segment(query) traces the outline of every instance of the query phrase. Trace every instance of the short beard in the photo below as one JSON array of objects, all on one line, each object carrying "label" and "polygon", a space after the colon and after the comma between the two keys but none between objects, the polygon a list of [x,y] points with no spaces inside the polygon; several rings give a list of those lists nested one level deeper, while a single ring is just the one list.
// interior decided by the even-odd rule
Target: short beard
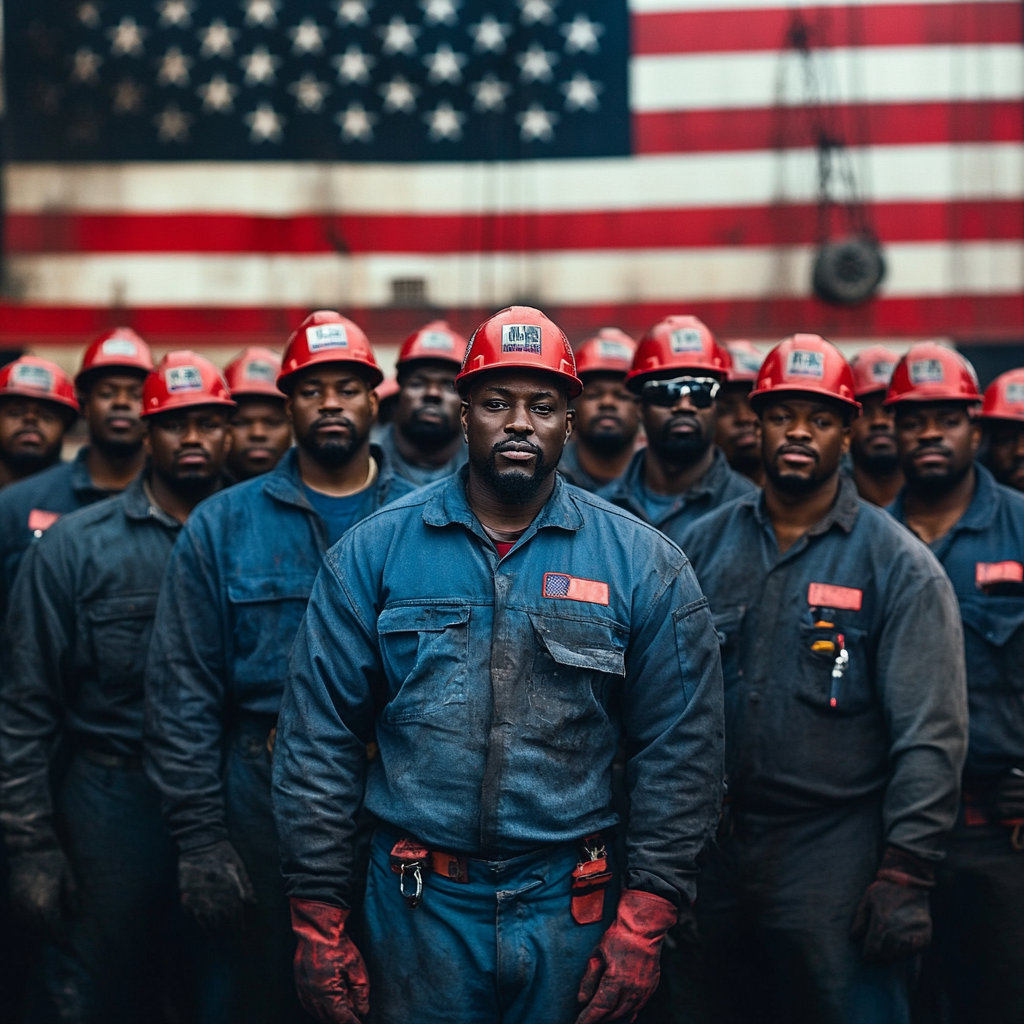
[{"label": "short beard", "polygon": [[795,497],[807,495],[816,491],[825,483],[827,478],[821,478],[817,476],[803,477],[798,475],[780,474],[776,466],[765,464],[765,473],[777,490],[785,494]]},{"label": "short beard", "polygon": [[731,468],[735,471],[745,475],[758,472],[762,467],[762,460],[760,452],[758,448],[740,451],[736,450],[730,463]]},{"label": "short beard", "polygon": [[202,471],[202,475],[192,472],[182,475],[166,472],[154,466],[151,471],[157,475],[168,489],[179,496],[186,498],[201,497],[210,492],[220,474],[216,472]]},{"label": "short beard", "polygon": [[53,466],[59,461],[61,450],[59,445],[54,451],[43,453],[21,452],[5,454],[2,459],[14,475],[21,477],[31,475]]},{"label": "short beard", "polygon": [[621,430],[601,431],[586,435],[580,434],[578,440],[583,442],[594,454],[603,457],[613,457],[621,454],[633,445],[633,439]]},{"label": "short beard", "polygon": [[137,456],[142,449],[144,443],[140,437],[137,441],[127,441],[92,438],[89,444],[111,460],[126,460]]},{"label": "short beard", "polygon": [[853,457],[854,464],[870,477],[885,477],[896,473],[900,467],[900,462],[898,454],[894,453],[869,455],[865,454],[858,454]]},{"label": "short beard", "polygon": [[520,506],[528,504],[536,497],[545,481],[556,467],[546,465],[542,452],[537,448],[535,469],[532,474],[516,471],[502,473],[497,470],[496,461],[498,452],[496,447],[483,463],[474,463],[474,468],[502,502],[509,505]]},{"label": "short beard", "polygon": [[348,440],[331,440],[323,442],[317,440],[315,429],[311,429],[305,437],[297,438],[297,442],[318,465],[329,470],[340,469],[349,463],[365,442],[366,434],[359,433],[353,422],[346,421],[349,428]]},{"label": "short beard", "polygon": [[446,415],[442,414],[442,419],[436,422],[421,421],[414,412],[408,423],[397,426],[404,438],[417,449],[442,448],[456,437],[460,429],[458,425],[453,423]]},{"label": "short beard", "polygon": [[933,474],[917,475],[911,470],[905,470],[905,475],[908,483],[915,494],[927,499],[933,499],[941,497],[947,494],[963,481],[973,467],[970,461],[960,469],[937,475]]},{"label": "short beard", "polygon": [[660,437],[649,442],[662,460],[676,467],[684,469],[694,465],[706,454],[711,446],[712,438],[704,436],[699,424],[696,432],[689,438],[677,439],[670,437],[671,420],[668,420]]}]

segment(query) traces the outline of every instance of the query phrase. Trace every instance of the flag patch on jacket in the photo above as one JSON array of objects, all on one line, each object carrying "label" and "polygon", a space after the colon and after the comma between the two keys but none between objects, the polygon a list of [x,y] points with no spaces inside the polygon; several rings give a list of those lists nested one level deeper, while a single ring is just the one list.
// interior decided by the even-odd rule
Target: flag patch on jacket
[{"label": "flag patch on jacket", "polygon": [[808,604],[813,607],[826,607],[845,610],[859,611],[862,606],[863,593],[861,589],[821,583],[810,583],[808,590]]},{"label": "flag patch on jacket", "polygon": [[605,605],[609,605],[609,588],[607,583],[580,578],[561,573],[547,572],[543,578],[543,597],[550,598],[565,599]]},{"label": "flag patch on jacket", "polygon": [[999,583],[1017,583],[1024,582],[1024,564],[1013,560],[994,563],[976,562],[976,587],[981,588],[987,585]]}]

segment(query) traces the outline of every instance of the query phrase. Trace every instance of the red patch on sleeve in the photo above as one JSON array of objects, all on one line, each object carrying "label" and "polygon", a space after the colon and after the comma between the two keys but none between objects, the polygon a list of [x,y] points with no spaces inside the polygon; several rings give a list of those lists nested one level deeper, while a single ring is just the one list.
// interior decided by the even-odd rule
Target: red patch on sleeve
[{"label": "red patch on sleeve", "polygon": [[976,563],[976,587],[981,588],[987,585],[998,583],[1017,583],[1024,582],[1024,564],[1014,561],[1005,561],[996,563],[988,563],[980,562]]},{"label": "red patch on sleeve", "polygon": [[59,513],[37,509],[33,509],[29,512],[28,521],[28,529],[31,531],[46,531],[60,517]]},{"label": "red patch on sleeve", "polygon": [[808,604],[813,607],[824,607],[855,611],[859,611],[862,606],[863,591],[860,589],[842,586],[819,583],[810,583],[808,590]]}]

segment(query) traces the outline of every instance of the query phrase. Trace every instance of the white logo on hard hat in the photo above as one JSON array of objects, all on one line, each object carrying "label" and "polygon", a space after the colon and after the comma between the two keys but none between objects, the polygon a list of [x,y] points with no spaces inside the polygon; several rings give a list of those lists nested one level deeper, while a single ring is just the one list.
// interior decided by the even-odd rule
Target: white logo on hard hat
[{"label": "white logo on hard hat", "polygon": [[272,383],[276,380],[277,372],[276,368],[270,363],[266,361],[254,360],[245,365],[243,375],[244,379],[254,381]]},{"label": "white logo on hard hat", "polygon": [[919,385],[931,383],[941,383],[944,379],[943,365],[939,359],[926,359],[909,362],[909,375],[912,385]]},{"label": "white logo on hard hat", "polygon": [[615,359],[629,361],[632,359],[632,352],[624,343],[613,341],[600,339],[597,345],[600,357],[604,359]]},{"label": "white logo on hard hat", "polygon": [[135,343],[129,340],[121,338],[111,338],[103,342],[101,346],[102,355],[114,357],[128,357],[132,358],[137,357],[138,353],[137,347]]},{"label": "white logo on hard hat", "polygon": [[31,364],[19,364],[14,367],[11,377],[12,383],[22,386],[46,392],[52,392],[54,388],[53,374],[48,369]]},{"label": "white logo on hard hat", "polygon": [[503,353],[514,353],[519,352],[540,355],[542,351],[541,338],[541,328],[537,325],[515,324],[502,325],[502,344],[501,349]]},{"label": "white logo on hard hat", "polygon": [[341,324],[324,324],[309,327],[306,331],[307,342],[310,351],[315,352],[327,349],[338,348],[348,348],[349,343],[345,326]]},{"label": "white logo on hard hat", "polygon": [[824,375],[824,353],[813,350],[804,350],[794,349],[788,353],[786,367],[786,375],[791,376],[822,379]]},{"label": "white logo on hard hat", "polygon": [[193,365],[170,367],[166,372],[166,379],[168,391],[172,393],[199,391],[203,389],[202,377],[199,368]]},{"label": "white logo on hard hat", "polygon": [[762,361],[760,357],[748,352],[731,352],[735,367],[742,372],[756,374],[760,369]]},{"label": "white logo on hard hat", "polygon": [[426,331],[421,334],[419,340],[420,347],[427,350],[450,352],[454,351],[454,344],[451,336],[445,332],[441,331]]},{"label": "white logo on hard hat", "polygon": [[1015,404],[1024,404],[1024,384],[1020,383],[1010,383],[1006,385],[1005,395],[1005,399],[1008,403]]},{"label": "white logo on hard hat", "polygon": [[682,328],[671,331],[669,335],[670,347],[673,354],[703,351],[702,335],[699,330],[692,328]]},{"label": "white logo on hard hat", "polygon": [[870,372],[872,382],[889,385],[894,371],[895,363],[888,361],[877,361],[871,364]]}]

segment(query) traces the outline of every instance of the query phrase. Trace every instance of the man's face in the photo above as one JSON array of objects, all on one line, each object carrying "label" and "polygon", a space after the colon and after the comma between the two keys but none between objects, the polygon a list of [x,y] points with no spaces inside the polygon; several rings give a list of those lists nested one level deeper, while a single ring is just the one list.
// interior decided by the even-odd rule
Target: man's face
[{"label": "man's face", "polygon": [[440,448],[451,442],[461,430],[460,419],[461,400],[454,386],[454,379],[460,369],[455,365],[441,361],[417,361],[399,374],[400,389],[394,416],[394,422],[405,438],[417,448]]},{"label": "man's face", "polygon": [[751,383],[724,383],[717,397],[717,423],[715,442],[725,455],[731,467],[737,471],[746,473],[756,471],[761,465],[761,424],[749,403],[749,394],[752,388]]},{"label": "man's face", "polygon": [[885,476],[894,472],[900,467],[895,431],[895,414],[892,407],[884,407],[885,391],[879,391],[860,398],[863,408],[862,413],[852,424],[851,454],[854,462],[870,476]]},{"label": "man's face", "polygon": [[[690,395],[681,395],[672,407],[659,406],[645,400],[642,405],[642,417],[649,445],[665,463],[684,469],[695,464],[705,455],[713,442],[716,433],[717,415],[714,401],[709,407],[701,409],[694,405]],[[669,375],[669,379],[688,375],[686,371],[679,370]],[[702,377],[707,375],[696,371],[691,376]]]},{"label": "man's face", "polygon": [[152,469],[170,489],[183,494],[207,490],[212,482],[222,471],[230,443],[227,411],[221,406],[196,406],[155,415],[147,418],[147,430],[145,445]]},{"label": "man's face", "polygon": [[545,479],[555,470],[565,443],[571,433],[574,414],[569,408],[566,395],[548,374],[512,370],[489,374],[473,386],[462,405],[462,422],[468,441],[468,456],[471,468],[508,504],[527,504],[536,496]]},{"label": "man's face", "polygon": [[765,404],[762,416],[762,448],[765,473],[777,490],[793,495],[808,494],[816,490],[837,472],[842,457],[849,448],[851,429],[845,422],[845,414],[836,403],[809,398],[780,396]]},{"label": "man's face", "polygon": [[999,482],[1018,490],[1024,491],[1024,422],[1005,420],[990,421],[988,428],[989,454],[988,458],[989,466]]},{"label": "man's face", "polygon": [[946,493],[962,480],[970,470],[981,440],[981,426],[971,419],[963,403],[908,403],[897,405],[895,416],[896,435],[900,461],[908,484],[916,493],[938,495]]},{"label": "man's face", "polygon": [[141,417],[143,381],[137,374],[112,373],[96,377],[83,398],[82,409],[88,424],[91,444],[112,457],[130,457],[142,449],[144,430]]},{"label": "man's face", "polygon": [[14,395],[0,397],[0,458],[18,474],[29,474],[50,466],[59,458],[63,437],[69,424],[67,415],[60,406],[47,401]]},{"label": "man's face", "polygon": [[583,393],[574,400],[575,422],[574,429],[578,439],[582,439],[590,449],[601,455],[615,456],[632,447],[639,429],[640,407],[638,400],[626,387],[622,375],[592,374],[587,376]]},{"label": "man's face", "polygon": [[286,408],[298,444],[315,462],[328,469],[340,468],[348,463],[367,441],[377,411],[378,399],[363,377],[347,365],[326,363],[312,366],[299,375],[292,393],[287,399]]},{"label": "man's face", "polygon": [[291,444],[291,426],[285,412],[284,399],[248,397],[238,398],[238,406],[230,418],[231,447],[228,457],[228,467],[233,477],[239,481],[246,480],[273,469]]}]

